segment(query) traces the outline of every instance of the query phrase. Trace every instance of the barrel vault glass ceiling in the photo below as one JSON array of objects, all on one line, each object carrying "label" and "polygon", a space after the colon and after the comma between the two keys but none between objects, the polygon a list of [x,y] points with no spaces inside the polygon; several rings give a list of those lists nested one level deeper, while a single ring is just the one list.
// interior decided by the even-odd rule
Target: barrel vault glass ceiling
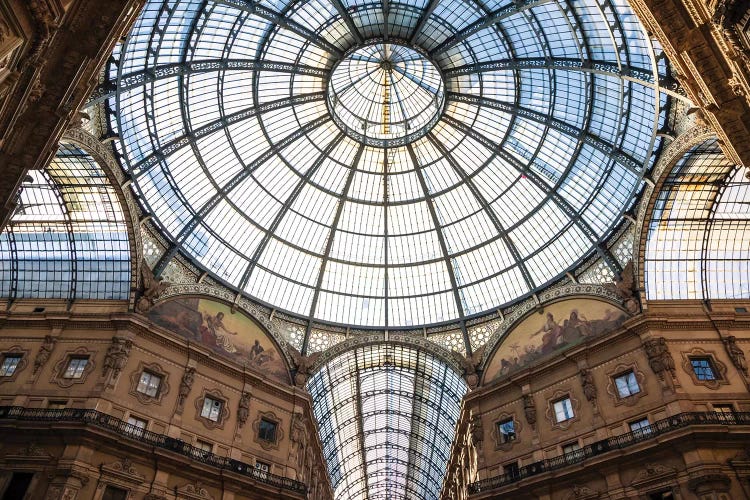
[{"label": "barrel vault glass ceiling", "polygon": [[179,252],[230,287],[274,308],[315,321],[361,327],[402,328],[465,320],[532,295],[602,248],[637,195],[662,141],[656,133],[664,121],[667,98],[658,88],[666,63],[623,0],[416,0],[368,3],[345,0],[151,0],[127,38],[116,50],[109,72],[111,91],[103,98],[108,108],[115,149],[142,205],[172,246],[156,266],[159,274]]}]

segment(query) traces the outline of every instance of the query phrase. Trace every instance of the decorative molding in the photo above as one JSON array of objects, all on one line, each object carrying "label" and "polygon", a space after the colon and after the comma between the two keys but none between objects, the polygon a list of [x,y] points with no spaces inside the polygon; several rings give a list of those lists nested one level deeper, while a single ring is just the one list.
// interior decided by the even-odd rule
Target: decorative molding
[{"label": "decorative molding", "polygon": [[[628,364],[620,363],[613,369],[607,373],[608,381],[606,391],[615,406],[623,405],[628,406],[635,406],[641,398],[648,394],[645,384],[645,374],[639,370],[636,361]],[[638,393],[625,397],[620,397],[615,382],[615,378],[632,370],[638,383],[640,389]]]},{"label": "decorative molding", "polygon": [[188,483],[175,488],[175,492],[178,498],[184,498],[190,500],[214,500],[214,498],[204,486],[202,482],[198,480],[193,483]]},{"label": "decorative molding", "polygon": [[[259,411],[257,418],[253,421],[252,426],[254,433],[254,441],[260,445],[264,450],[279,449],[279,445],[282,440],[284,435],[282,427],[282,420],[272,412]],[[264,419],[276,423],[275,441],[264,440],[259,438],[260,425],[261,419]]]},{"label": "decorative molding", "polygon": [[[503,412],[493,419],[493,426],[490,435],[495,445],[494,448],[497,451],[509,452],[513,446],[520,442],[520,434],[523,428],[523,426],[514,413]],[[497,425],[508,420],[512,420],[514,427],[515,439],[503,443],[500,439],[500,433]]]},{"label": "decorative molding", "polygon": [[36,375],[39,371],[47,362],[52,352],[58,339],[50,335],[46,335],[42,344],[40,347],[34,360],[34,365],[33,374]]},{"label": "decorative molding", "polygon": [[[203,424],[208,430],[223,429],[226,422],[229,416],[229,401],[227,397],[223,395],[219,389],[204,389],[200,397],[195,400],[195,405],[196,411],[195,418]],[[202,410],[205,399],[207,396],[222,402],[221,411],[216,421],[211,420],[201,415]]]},{"label": "decorative molding", "polygon": [[[678,136],[663,150],[651,172],[651,177],[654,182],[654,186],[646,185],[645,190],[638,205],[634,234],[633,247],[633,254],[634,270],[637,288],[645,291],[645,277],[644,270],[640,264],[645,257],[645,245],[648,234],[650,216],[657,197],[667,176],[671,173],[672,168],[687,151],[694,146],[706,140],[716,136],[715,131],[707,125],[697,124]],[[642,304],[647,304],[645,293],[642,299]]]},{"label": "decorative molding", "polygon": [[653,483],[661,483],[662,481],[673,478],[677,473],[676,469],[667,465],[661,464],[647,464],[634,478],[631,482],[630,486],[640,490],[645,489],[651,489],[657,485]]},{"label": "decorative molding", "polygon": [[22,370],[27,367],[30,350],[25,349],[18,345],[15,345],[0,352],[0,363],[4,360],[7,355],[22,355],[13,373],[9,376],[0,377],[0,384],[8,382],[14,382]]},{"label": "decorative molding", "polygon": [[[128,457],[124,457],[120,460],[109,464],[101,464],[100,469],[102,476],[106,479],[115,479],[121,486],[123,482],[128,486],[144,484],[145,480],[145,475],[139,473]],[[100,487],[106,484],[101,482],[100,482]]]},{"label": "decorative molding", "polygon": [[181,379],[179,389],[175,412],[181,415],[184,409],[184,404],[191,390],[195,376],[195,368],[191,366],[186,367]]},{"label": "decorative molding", "polygon": [[[140,403],[145,405],[150,404],[161,404],[162,400],[169,392],[170,387],[168,383],[169,374],[157,363],[148,363],[141,360],[136,370],[130,373],[130,387],[129,394],[135,397]],[[139,384],[141,375],[144,371],[149,372],[162,378],[156,396],[153,397],[138,391],[137,388]]]},{"label": "decorative molding", "polygon": [[[83,346],[73,350],[66,351],[63,357],[58,360],[53,369],[53,375],[50,382],[55,384],[62,388],[68,388],[76,384],[83,384],[90,373],[94,371],[96,364],[94,360],[97,351],[92,351]],[[80,378],[66,378],[63,376],[66,370],[68,363],[71,358],[77,356],[88,357],[88,360]]]},{"label": "decorative molding", "polygon": [[581,486],[578,485],[574,485],[565,500],[591,500],[600,498],[600,492],[589,487],[585,485]]},{"label": "decorative molding", "polygon": [[[710,389],[716,390],[722,385],[730,384],[726,377],[727,369],[726,365],[717,359],[715,351],[708,351],[694,346],[690,351],[681,351],[681,355],[683,359],[682,368],[691,378],[695,385],[702,385]],[[716,372],[714,380],[702,380],[698,379],[691,363],[692,357],[701,357],[708,358]]]}]

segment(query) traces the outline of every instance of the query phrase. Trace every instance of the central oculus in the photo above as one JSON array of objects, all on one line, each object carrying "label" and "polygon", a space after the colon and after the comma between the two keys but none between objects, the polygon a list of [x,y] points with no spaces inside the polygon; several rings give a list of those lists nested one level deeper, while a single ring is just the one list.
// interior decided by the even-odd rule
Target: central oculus
[{"label": "central oculus", "polygon": [[413,141],[426,134],[439,119],[444,106],[444,86],[440,71],[425,55],[414,49],[401,45],[382,42],[361,47],[350,52],[334,66],[327,88],[327,104],[334,120],[348,136],[374,147],[397,147]]}]

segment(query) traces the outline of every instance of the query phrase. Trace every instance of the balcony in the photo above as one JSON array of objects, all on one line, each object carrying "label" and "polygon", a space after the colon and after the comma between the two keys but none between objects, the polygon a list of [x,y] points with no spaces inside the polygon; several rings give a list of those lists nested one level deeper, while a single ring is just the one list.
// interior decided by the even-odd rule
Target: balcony
[{"label": "balcony", "polygon": [[613,450],[628,448],[642,442],[652,440],[660,436],[685,427],[713,425],[719,426],[736,425],[750,425],[750,412],[721,413],[717,412],[684,412],[655,422],[646,427],[631,432],[592,443],[578,450],[556,457],[532,463],[519,468],[518,471],[478,481],[469,485],[469,493],[473,494],[490,491],[543,473],[561,469],[570,465],[582,463],[591,458]]},{"label": "balcony", "polygon": [[189,444],[179,439],[162,434],[151,432],[96,410],[71,408],[57,409],[33,409],[15,406],[0,406],[0,421],[25,421],[66,423],[77,423],[105,430],[115,434],[138,442],[167,450],[219,469],[231,471],[263,484],[303,494],[307,491],[306,485],[298,481],[256,469],[252,465],[226,457],[222,457]]}]

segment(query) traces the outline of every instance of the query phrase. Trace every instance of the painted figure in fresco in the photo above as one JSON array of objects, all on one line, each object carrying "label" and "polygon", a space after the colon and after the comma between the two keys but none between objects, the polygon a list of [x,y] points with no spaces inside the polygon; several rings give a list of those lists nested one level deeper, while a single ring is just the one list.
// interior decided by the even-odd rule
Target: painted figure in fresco
[{"label": "painted figure in fresco", "polygon": [[563,329],[554,319],[553,313],[548,312],[546,316],[546,321],[542,327],[531,335],[531,338],[543,332],[541,352],[545,354],[554,350],[557,346],[558,340],[562,338]]},{"label": "painted figure in fresco", "polygon": [[210,314],[203,314],[204,325],[206,329],[215,340],[215,344],[230,353],[235,353],[237,350],[229,338],[230,335],[235,336],[239,334],[236,332],[229,331],[223,323],[224,313],[219,311],[215,316]]},{"label": "painted figure in fresco", "polygon": [[256,360],[256,358],[259,358],[264,351],[264,349],[260,344],[259,340],[256,339],[252,348],[250,349],[249,358],[252,361]]}]

